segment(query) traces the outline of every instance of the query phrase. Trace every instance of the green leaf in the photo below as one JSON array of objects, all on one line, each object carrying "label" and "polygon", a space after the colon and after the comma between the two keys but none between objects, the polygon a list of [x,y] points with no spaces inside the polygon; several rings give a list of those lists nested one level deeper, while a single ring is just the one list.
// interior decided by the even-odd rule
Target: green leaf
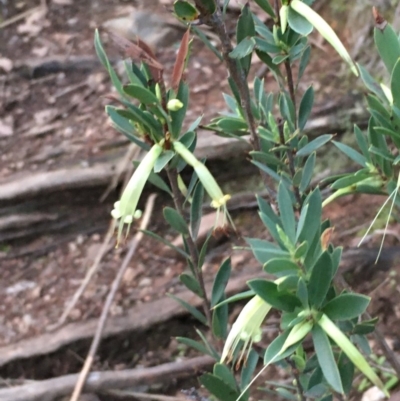
[{"label": "green leaf", "polygon": [[201,249],[199,254],[198,267],[200,269],[202,268],[207,251],[208,247],[208,244],[212,236],[212,231],[211,229]]},{"label": "green leaf", "polygon": [[174,295],[169,293],[167,295],[176,301],[194,317],[202,323],[202,324],[207,325],[207,320],[205,316],[199,311],[191,305],[185,301],[179,298]]},{"label": "green leaf", "polygon": [[138,85],[143,87],[147,86],[147,83],[145,78],[139,69],[132,61],[128,60],[124,60],[124,64],[125,70],[128,76],[130,83],[134,85]]},{"label": "green leaf", "polygon": [[192,199],[190,215],[190,227],[192,236],[195,241],[197,238],[200,225],[202,216],[202,205],[204,197],[204,188],[200,181],[199,181],[196,186],[194,190]]},{"label": "green leaf", "polygon": [[234,49],[234,50],[229,53],[229,57],[236,59],[241,59],[247,56],[252,53],[256,44],[255,38],[251,37],[245,37]]},{"label": "green leaf", "polygon": [[197,341],[191,339],[186,337],[175,337],[179,344],[180,343],[186,345],[200,352],[205,355],[209,355],[213,357],[214,355],[202,344]]},{"label": "green leaf", "polygon": [[354,132],[356,137],[357,143],[364,156],[369,163],[371,162],[371,158],[368,149],[368,144],[366,138],[364,134],[356,124],[354,127]]},{"label": "green leaf", "polygon": [[335,146],[351,159],[357,163],[364,167],[366,167],[366,163],[367,161],[365,157],[355,150],[349,146],[339,142],[333,141],[332,141]]},{"label": "green leaf", "polygon": [[273,282],[261,279],[255,279],[247,282],[250,288],[258,295],[269,304],[274,307],[280,310],[292,312],[296,306],[302,306],[298,298],[290,293],[286,291],[279,292],[277,284]]},{"label": "green leaf", "polygon": [[231,370],[225,365],[220,363],[217,363],[214,365],[213,372],[214,375],[222,380],[232,388],[232,389],[237,390],[237,385],[236,380]]},{"label": "green leaf", "polygon": [[[229,313],[227,304],[225,304],[220,307],[213,310],[212,317],[212,331],[214,335],[215,336],[222,339],[226,339],[227,335],[228,321]],[[224,300],[224,296],[221,297],[220,300]]]},{"label": "green leaf", "polygon": [[311,53],[311,47],[309,46],[307,46],[304,50],[300,60],[299,66],[299,70],[297,79],[298,83],[300,81],[309,62]]},{"label": "green leaf", "polygon": [[318,137],[307,144],[296,152],[296,157],[302,157],[307,156],[321,147],[332,139],[333,135],[329,134],[325,134]]},{"label": "green leaf", "polygon": [[290,97],[286,92],[282,92],[279,97],[279,107],[281,114],[288,123],[293,127],[295,126],[295,118],[296,114],[294,106],[292,101]]},{"label": "green leaf", "polygon": [[312,328],[312,336],[315,350],[318,360],[320,366],[322,370],[324,376],[327,381],[332,388],[336,391],[342,394],[344,393],[343,387],[340,375],[333,353],[329,340],[323,329],[316,325]]},{"label": "green leaf", "polygon": [[249,354],[245,365],[242,369],[241,375],[240,386],[241,391],[243,391],[247,386],[250,382],[253,376],[253,374],[256,368],[259,357],[258,353],[253,349],[252,349]]},{"label": "green leaf", "polygon": [[146,88],[142,86],[136,85],[131,85],[125,85],[123,88],[124,92],[129,96],[139,100],[139,102],[147,105],[148,104],[155,104],[159,103],[159,101],[156,96],[156,95]]},{"label": "green leaf", "polygon": [[284,275],[283,273],[289,274],[292,273],[298,273],[299,271],[299,266],[291,260],[287,258],[275,258],[270,260],[264,264],[263,268],[267,273],[274,274]]},{"label": "green leaf", "polygon": [[301,131],[305,129],[304,128],[307,122],[311,112],[313,106],[314,100],[314,91],[312,86],[310,86],[306,91],[303,96],[300,103],[299,109],[298,122],[298,126]]},{"label": "green leaf", "polygon": [[116,108],[112,106],[106,106],[105,110],[111,121],[114,128],[121,133],[126,136],[126,138],[137,145],[141,148],[147,151],[150,150],[150,146],[144,142],[134,135],[135,130],[133,126],[127,118],[122,116],[118,113]]},{"label": "green leaf", "polygon": [[153,172],[151,172],[149,177],[148,180],[149,182],[158,188],[166,192],[170,195],[172,196],[172,192],[168,185],[165,182],[159,175]]},{"label": "green leaf", "polygon": [[253,290],[249,290],[232,296],[217,304],[214,308],[217,308],[221,306],[222,305],[234,302],[241,301],[241,300],[249,298],[255,295],[254,291]]},{"label": "green leaf", "polygon": [[393,103],[398,107],[400,107],[400,90],[398,89],[400,86],[400,58],[399,58],[396,63],[393,69],[393,71],[391,77],[391,89],[393,97]]},{"label": "green leaf", "polygon": [[304,194],[310,185],[314,170],[316,158],[316,153],[314,152],[312,153],[311,153],[309,157],[308,157],[304,166],[303,173],[301,179],[300,185],[299,186],[299,190],[301,194]]},{"label": "green leaf", "polygon": [[318,309],[324,301],[330,287],[333,273],[333,270],[331,258],[328,252],[324,252],[319,258],[313,268],[310,276],[308,286],[308,290],[310,305]]},{"label": "green leaf", "polygon": [[211,308],[215,307],[221,300],[224,294],[225,289],[230,277],[231,271],[231,258],[227,258],[221,265],[215,277],[212,290],[211,297]]},{"label": "green leaf", "polygon": [[192,275],[186,273],[182,273],[179,277],[180,281],[191,291],[200,297],[204,297],[204,295],[199,283],[198,282]]},{"label": "green leaf", "polygon": [[267,166],[262,163],[258,162],[254,160],[251,160],[251,163],[257,166],[258,168],[266,173],[272,178],[276,181],[279,182],[281,181],[281,176],[273,170]]},{"label": "green leaf", "polygon": [[220,61],[223,61],[223,57],[216,47],[212,44],[205,34],[196,26],[192,24],[191,24],[190,28],[199,38],[206,46],[209,49],[213,52]]},{"label": "green leaf", "polygon": [[[236,39],[238,44],[243,41],[246,37],[254,37],[256,33],[253,19],[252,14],[250,10],[249,3],[245,4],[239,17],[236,29]],[[240,60],[240,64],[242,67],[244,73],[247,77],[250,67],[251,63],[251,53]]]},{"label": "green leaf", "polygon": [[201,0],[201,3],[205,9],[206,9],[210,16],[212,14],[216,11],[216,0]]},{"label": "green leaf", "polygon": [[172,137],[176,139],[180,136],[183,122],[186,115],[186,111],[188,106],[189,98],[189,91],[188,86],[185,82],[181,81],[176,98],[183,103],[183,107],[177,111],[169,111],[171,118],[171,128],[172,132],[171,133]]},{"label": "green leaf", "polygon": [[337,363],[342,383],[345,394],[349,394],[352,388],[354,375],[354,365],[342,351],[339,356],[338,363]]},{"label": "green leaf", "polygon": [[263,265],[268,261],[273,258],[278,257],[290,257],[289,252],[283,250],[278,247],[273,243],[255,238],[253,239],[249,238],[245,238],[246,241],[250,246],[254,255],[259,262]]},{"label": "green leaf", "polygon": [[275,18],[275,14],[273,9],[271,5],[268,0],[255,0],[255,2],[259,7],[273,18]]},{"label": "green leaf", "polygon": [[380,56],[384,63],[390,75],[391,74],[396,63],[400,56],[400,46],[399,39],[396,33],[390,24],[386,24],[386,26],[382,29],[374,27],[374,40]]},{"label": "green leaf", "polygon": [[380,100],[386,102],[387,104],[387,99],[381,87],[380,86],[369,73],[363,66],[357,63],[356,63],[359,70],[360,71],[360,75],[365,85],[369,90],[377,95]]},{"label": "green leaf", "polygon": [[199,381],[210,393],[221,401],[232,401],[237,400],[240,394],[235,390],[233,389],[221,379],[209,373],[205,373],[200,377]]},{"label": "green leaf", "polygon": [[287,357],[293,353],[298,346],[299,345],[295,344],[289,347],[283,352],[280,354],[282,348],[286,340],[290,333],[291,329],[286,330],[272,341],[266,350],[264,356],[264,365],[268,365],[272,362],[277,362]]},{"label": "green leaf", "polygon": [[177,247],[170,242],[166,240],[158,235],[150,231],[146,230],[141,230],[142,232],[151,237],[155,239],[169,247],[174,250],[180,254],[186,259],[190,259],[190,256],[182,249],[178,247]]},{"label": "green leaf", "polygon": [[[221,117],[223,118],[218,118],[216,122],[217,127],[223,130],[243,135],[248,134],[248,127],[247,123],[243,120],[239,118],[229,117]],[[237,132],[239,131],[245,131],[243,132]]]},{"label": "green leaf", "polygon": [[115,71],[112,67],[105,52],[100,39],[99,31],[96,28],[95,33],[94,45],[96,53],[100,61],[105,68],[108,72],[111,79],[113,85],[121,96],[124,96],[124,94],[121,81]]},{"label": "green leaf", "polygon": [[[308,198],[308,202],[304,202],[300,218],[305,222],[301,225],[299,220],[296,236],[296,241],[302,243],[300,242],[306,241],[311,244],[320,226],[322,211],[322,200],[320,191],[317,187],[311,194]],[[306,208],[307,204],[309,206]]]},{"label": "green leaf", "polygon": [[335,181],[331,186],[332,189],[339,189],[348,187],[360,182],[370,177],[371,175],[368,171],[364,169],[364,170],[357,172],[359,174],[350,174]]},{"label": "green leaf", "polygon": [[293,246],[295,243],[295,233],[296,229],[295,222],[295,217],[293,207],[292,200],[287,189],[285,185],[281,182],[278,189],[278,204],[280,213],[280,217],[284,231],[287,236],[292,244]]},{"label": "green leaf", "polygon": [[309,22],[302,16],[295,11],[290,7],[289,6],[288,21],[289,25],[294,31],[303,36],[307,36],[311,33],[313,29],[313,25]]},{"label": "green leaf", "polygon": [[350,293],[345,293],[338,296],[329,302],[324,306],[323,311],[331,320],[347,320],[352,319],[358,317],[363,313],[364,313],[370,301],[369,297],[363,295]]},{"label": "green leaf", "polygon": [[157,173],[161,172],[164,168],[175,155],[175,154],[173,151],[169,150],[165,151],[164,151],[157,160],[154,166],[154,172]]},{"label": "green leaf", "polygon": [[178,0],[174,2],[174,12],[181,20],[189,22],[198,19],[199,15],[199,13],[195,7],[186,1]]},{"label": "green leaf", "polygon": [[297,290],[296,295],[300,300],[302,304],[303,308],[305,308],[305,309],[309,307],[308,297],[308,293],[307,286],[305,281],[301,276],[298,282],[298,286]]},{"label": "green leaf", "polygon": [[184,337],[176,337],[176,340],[180,343],[188,346],[198,351],[203,354],[212,356],[213,357],[212,353],[202,344],[194,340]]},{"label": "green leaf", "polygon": [[165,207],[163,210],[163,214],[165,219],[170,225],[170,226],[183,235],[188,235],[189,231],[186,223],[184,219],[179,213],[179,212],[174,209],[170,207]]}]

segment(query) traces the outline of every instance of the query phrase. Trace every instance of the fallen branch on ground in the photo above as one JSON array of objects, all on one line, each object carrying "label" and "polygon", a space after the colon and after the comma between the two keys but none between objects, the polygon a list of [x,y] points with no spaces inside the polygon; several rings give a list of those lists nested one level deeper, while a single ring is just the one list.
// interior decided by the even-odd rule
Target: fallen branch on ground
[{"label": "fallen branch on ground", "polygon": [[[86,339],[93,337],[98,323],[98,319],[92,319],[87,321],[74,323],[65,326],[59,330],[51,333],[46,333],[31,339],[21,341],[21,342],[0,348],[0,367],[17,359],[24,359],[39,355],[44,355],[57,350],[61,347],[79,340]],[[103,332],[103,338],[129,331],[141,331],[146,330],[155,325],[189,313],[184,309],[174,300],[168,297],[164,297],[154,301],[141,304],[133,308],[126,315],[110,318],[107,322]],[[253,272],[231,279],[227,287],[227,295],[239,292],[247,287],[246,281],[260,275],[259,268]],[[174,294],[195,307],[199,307],[202,300],[189,291],[182,291],[182,292]],[[212,283],[208,283],[206,286],[207,291],[211,291]]]},{"label": "fallen branch on ground", "polygon": [[[172,362],[149,368],[136,369],[117,371],[93,372],[89,375],[84,388],[85,392],[95,392],[103,390],[128,388],[133,387],[138,385],[160,383],[193,376],[211,367],[215,360],[209,356],[201,356],[186,361]],[[72,374],[64,376],[42,381],[35,382],[12,388],[8,388],[4,390],[0,390],[0,400],[5,401],[35,401],[52,400],[57,397],[65,396],[71,392],[78,378],[79,374]]]}]

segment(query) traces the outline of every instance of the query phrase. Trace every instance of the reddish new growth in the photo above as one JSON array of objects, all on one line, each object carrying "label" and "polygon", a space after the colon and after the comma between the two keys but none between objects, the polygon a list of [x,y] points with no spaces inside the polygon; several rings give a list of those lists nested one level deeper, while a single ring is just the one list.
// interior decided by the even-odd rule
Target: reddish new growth
[{"label": "reddish new growth", "polygon": [[387,22],[379,12],[376,7],[373,7],[372,11],[375,21],[376,27],[382,31],[383,31],[387,24]]}]

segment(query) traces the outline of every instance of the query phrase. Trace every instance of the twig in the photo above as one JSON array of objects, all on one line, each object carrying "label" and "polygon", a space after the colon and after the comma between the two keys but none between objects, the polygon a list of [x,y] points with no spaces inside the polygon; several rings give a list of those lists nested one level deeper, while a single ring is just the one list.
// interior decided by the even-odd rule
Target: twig
[{"label": "twig", "polygon": [[44,8],[42,4],[40,5],[32,8],[14,16],[0,23],[0,29],[2,29],[19,21]]},{"label": "twig", "polygon": [[139,230],[131,242],[128,251],[112,284],[100,317],[94,338],[93,339],[89,352],[84,365],[80,374],[73,393],[69,401],[77,401],[80,394],[84,386],[95,356],[99,344],[101,340],[102,334],[108,315],[112,303],[118,289],[121,281],[128,266],[130,261],[135,253],[137,247],[144,235],[142,231],[148,226],[153,209],[156,196],[156,193],[149,196],[146,205],[144,215],[143,215]]},{"label": "twig", "polygon": [[156,394],[142,393],[133,391],[121,390],[110,390],[105,392],[108,395],[116,397],[129,398],[131,397],[146,400],[169,401],[186,401],[186,398],[180,397],[169,396]]},{"label": "twig", "polygon": [[109,244],[112,238],[115,228],[115,220],[113,219],[110,224],[109,228],[103,241],[101,249],[99,250],[93,263],[80,286],[71,299],[67,306],[62,315],[56,324],[49,326],[48,331],[52,331],[60,327],[64,323],[71,311],[75,306],[81,296],[84,292],[91,279],[97,270],[104,255],[108,252],[110,248]]},{"label": "twig", "polygon": [[288,364],[291,366],[292,372],[295,379],[297,390],[298,396],[300,401],[307,401],[305,396],[303,387],[300,381],[300,375],[298,370],[295,364],[295,362],[289,359],[287,359]]},{"label": "twig", "polygon": [[[88,377],[85,387],[85,392],[98,392],[111,389],[117,389],[130,388],[137,385],[171,382],[173,379],[191,377],[196,375],[204,370],[208,370],[213,364],[215,360],[209,356],[201,356],[187,360],[168,363],[148,368],[141,368],[118,371],[92,372]],[[11,388],[0,390],[0,401],[41,401],[49,399],[53,399],[67,395],[73,388],[79,374],[72,374],[64,376],[35,382]]]}]

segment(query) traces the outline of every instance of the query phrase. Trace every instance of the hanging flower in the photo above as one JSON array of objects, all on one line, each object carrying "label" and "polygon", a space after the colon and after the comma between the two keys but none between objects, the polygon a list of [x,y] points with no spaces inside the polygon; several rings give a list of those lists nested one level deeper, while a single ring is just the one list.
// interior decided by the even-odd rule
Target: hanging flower
[{"label": "hanging flower", "polygon": [[236,350],[241,342],[243,342],[242,349],[237,364],[238,367],[242,361],[246,361],[254,342],[259,342],[262,337],[261,324],[272,307],[256,294],[248,303],[247,303],[239,315],[232,327],[225,343],[221,358],[221,364],[225,361],[230,362],[234,355]]},{"label": "hanging flower", "polygon": [[128,233],[132,222],[134,218],[138,218],[138,212],[136,209],[141,194],[151,172],[154,167],[156,161],[162,152],[163,149],[161,145],[155,144],[145,156],[136,169],[128,183],[119,201],[114,204],[114,208],[111,213],[114,218],[119,221],[117,243],[118,246],[121,238],[124,225],[128,225],[127,232]]},{"label": "hanging flower", "polygon": [[319,31],[319,32],[332,46],[342,58],[349,65],[352,72],[358,77],[358,70],[351,57],[341,41],[334,31],[326,21],[317,13],[309,6],[301,0],[291,0],[290,7],[304,18]]},{"label": "hanging flower", "polygon": [[[234,224],[227,210],[226,204],[231,197],[229,194],[224,194],[216,181],[206,166],[202,163],[179,141],[174,141],[173,145],[175,152],[181,156],[184,161],[194,169],[201,183],[211,199],[211,206],[217,210],[216,225],[220,225],[225,226],[228,220],[230,224],[234,227]],[[219,213],[221,208],[223,212],[222,225]]]}]

